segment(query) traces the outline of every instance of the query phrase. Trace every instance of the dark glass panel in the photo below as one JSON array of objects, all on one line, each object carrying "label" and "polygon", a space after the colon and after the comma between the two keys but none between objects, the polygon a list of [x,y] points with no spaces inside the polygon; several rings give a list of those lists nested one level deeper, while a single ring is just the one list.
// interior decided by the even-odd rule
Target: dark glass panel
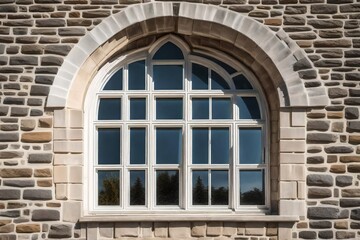
[{"label": "dark glass panel", "polygon": [[237,99],[238,105],[240,112],[240,119],[259,119],[261,118],[259,106],[257,101],[256,97],[238,97]]},{"label": "dark glass panel", "polygon": [[241,74],[242,75],[238,75],[233,78],[233,79],[236,89],[253,89],[252,85],[249,82],[245,76]]},{"label": "dark glass panel", "polygon": [[193,98],[192,101],[192,119],[209,119],[209,99],[203,98]]},{"label": "dark glass panel", "polygon": [[230,98],[213,98],[212,101],[212,119],[232,119],[232,103]]},{"label": "dark glass panel", "polygon": [[227,64],[217,59],[204,54],[198,53],[193,53],[193,55],[200,56],[208,59],[209,60],[214,62],[219,65],[227,71],[230,75],[236,72],[236,70]]},{"label": "dark glass panel", "polygon": [[134,98],[130,99],[130,119],[133,120],[142,120],[146,119],[146,99],[144,98]]},{"label": "dark glass panel", "polygon": [[229,129],[227,128],[212,128],[211,131],[211,163],[214,164],[228,164],[229,162],[230,147],[229,142]]},{"label": "dark glass panel", "polygon": [[192,180],[193,205],[207,205],[209,204],[208,197],[208,171],[193,171]]},{"label": "dark glass panel", "polygon": [[264,174],[263,170],[241,170],[240,173],[240,204],[243,205],[265,205],[264,179]]},{"label": "dark glass panel", "polygon": [[123,69],[121,69],[116,72],[111,77],[105,85],[103,89],[104,90],[122,90],[123,74]]},{"label": "dark glass panel", "polygon": [[130,205],[145,205],[145,181],[146,183],[145,176],[145,171],[143,170],[133,170],[135,171],[130,171]]},{"label": "dark glass panel", "polygon": [[178,205],[179,203],[179,172],[176,170],[163,170],[159,171],[156,171],[156,204],[159,205]]},{"label": "dark glass panel", "polygon": [[208,160],[209,136],[209,130],[206,128],[193,128],[192,133],[192,163],[195,164],[208,164]]},{"label": "dark glass panel", "polygon": [[98,170],[98,205],[119,205],[120,203],[120,190],[120,176],[119,171],[110,170],[112,171],[104,170]]},{"label": "dark glass panel", "polygon": [[98,164],[120,164],[121,160],[120,158],[121,146],[121,142],[120,129],[118,128],[102,128],[98,129]]},{"label": "dark glass panel", "polygon": [[120,120],[121,118],[121,99],[119,98],[103,98],[101,99],[100,99],[98,115],[98,119],[101,120]]},{"label": "dark glass panel", "polygon": [[262,132],[260,128],[241,128],[243,129],[239,129],[239,135],[240,157],[240,163],[243,164],[259,164],[263,162],[262,159]]},{"label": "dark glass panel", "polygon": [[183,99],[181,98],[157,98],[156,101],[156,118],[159,119],[183,119]]},{"label": "dark glass panel", "polygon": [[156,128],[156,164],[180,164],[182,159],[182,128]]},{"label": "dark glass panel", "polygon": [[156,90],[179,90],[183,89],[183,66],[181,65],[156,65],[154,66],[153,67],[153,78],[155,89]]},{"label": "dark glass panel", "polygon": [[229,85],[228,84],[223,77],[222,77],[217,73],[215,71],[211,71],[211,78],[212,82],[211,89],[214,90],[221,90],[230,89]]},{"label": "dark glass panel", "polygon": [[128,86],[129,90],[144,90],[145,88],[145,60],[140,60],[142,61],[139,61],[129,64],[128,70],[129,72],[129,79]]},{"label": "dark glass panel", "polygon": [[228,171],[224,170],[213,170],[215,171],[211,171],[211,205],[228,205],[228,193],[229,189],[228,178]]},{"label": "dark glass panel", "polygon": [[205,67],[201,65],[193,63],[192,66],[192,89],[195,90],[204,89],[208,89],[208,68]]},{"label": "dark glass panel", "polygon": [[182,52],[181,49],[171,42],[167,42],[156,52],[153,58],[153,59],[157,60],[176,59],[183,59],[184,57]]},{"label": "dark glass panel", "polygon": [[145,164],[146,150],[146,129],[144,128],[131,128],[130,131],[130,164]]}]

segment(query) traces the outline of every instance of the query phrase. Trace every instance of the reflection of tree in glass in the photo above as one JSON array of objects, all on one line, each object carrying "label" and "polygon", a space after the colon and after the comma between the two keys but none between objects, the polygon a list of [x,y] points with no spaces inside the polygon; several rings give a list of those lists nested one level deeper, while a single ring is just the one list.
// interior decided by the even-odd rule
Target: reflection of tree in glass
[{"label": "reflection of tree in glass", "polygon": [[110,176],[104,179],[102,183],[102,188],[100,192],[99,193],[99,197],[98,202],[99,200],[99,205],[119,205],[119,178],[115,176]]},{"label": "reflection of tree in glass", "polygon": [[195,186],[193,189],[193,204],[196,205],[207,205],[208,203],[208,190],[204,185],[202,180],[200,176],[198,176],[196,182]]},{"label": "reflection of tree in glass", "polygon": [[253,189],[245,192],[241,193],[241,200],[240,200],[242,205],[264,205],[264,191],[261,190],[255,187]]},{"label": "reflection of tree in glass", "polygon": [[159,170],[157,177],[157,204],[160,205],[178,205],[179,193],[179,182],[178,171],[174,174],[169,175],[169,172],[165,171],[161,172]]},{"label": "reflection of tree in glass", "polygon": [[145,188],[140,177],[137,177],[135,182],[136,183],[132,185],[130,191],[130,201],[131,205],[144,205],[145,203]]},{"label": "reflection of tree in glass", "polygon": [[228,203],[228,189],[224,187],[214,188],[213,186],[211,189],[212,201],[211,201],[213,205],[227,205]]}]

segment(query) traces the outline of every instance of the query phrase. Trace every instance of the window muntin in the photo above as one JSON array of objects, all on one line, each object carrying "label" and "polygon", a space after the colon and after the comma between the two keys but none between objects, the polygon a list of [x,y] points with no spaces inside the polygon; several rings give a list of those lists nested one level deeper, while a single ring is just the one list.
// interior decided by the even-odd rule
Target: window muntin
[{"label": "window muntin", "polygon": [[[91,208],[94,212],[109,209],[117,211],[150,210],[182,210],[195,211],[206,207],[216,210],[267,209],[269,192],[266,182],[268,174],[265,138],[266,132],[264,114],[259,101],[259,93],[245,76],[245,72],[232,72],[229,76],[229,68],[224,70],[218,65],[219,61],[213,63],[208,60],[186,54],[174,44],[167,42],[156,51],[153,58],[149,57],[144,60],[133,60],[121,65],[104,84],[104,88],[98,92],[98,103],[100,107],[102,99],[120,100],[116,117],[100,117],[102,110],[98,107],[97,118],[94,122],[104,128],[119,129],[118,151],[120,161],[107,164],[96,163],[92,166],[96,191],[93,197],[97,200]],[[244,149],[249,148],[241,139],[245,138],[242,134],[247,131],[251,134],[252,130],[257,134],[252,141],[256,146],[249,147],[261,150],[260,157],[246,158],[242,156]],[[110,199],[108,204],[100,201],[100,191],[104,192],[104,184],[110,182],[102,176],[106,173],[113,182],[113,186],[119,186],[119,192],[111,191],[119,200]],[[174,46],[181,51],[182,55],[176,50],[173,56],[163,49],[166,45],[174,50]],[[254,189],[257,197],[253,200],[249,199]],[[95,145],[99,145],[99,138],[95,140]],[[98,151],[105,151],[98,147]],[[101,193],[102,200],[105,193]],[[137,71],[136,75],[131,71]],[[248,182],[246,176],[250,176]],[[161,50],[161,54],[156,54]]]}]

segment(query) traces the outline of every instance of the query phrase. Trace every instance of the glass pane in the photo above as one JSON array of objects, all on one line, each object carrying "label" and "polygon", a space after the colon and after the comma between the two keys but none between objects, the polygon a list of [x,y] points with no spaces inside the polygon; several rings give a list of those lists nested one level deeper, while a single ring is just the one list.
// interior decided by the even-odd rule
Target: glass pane
[{"label": "glass pane", "polygon": [[174,44],[170,42],[167,42],[156,52],[153,58],[154,59],[158,60],[171,59],[184,59],[183,54],[180,48],[179,48]]},{"label": "glass pane", "polygon": [[240,119],[259,119],[261,118],[260,113],[260,111],[258,103],[256,97],[238,97],[237,99],[237,103],[240,110]]},{"label": "glass pane", "polygon": [[165,170],[161,171],[156,171],[156,204],[159,205],[178,205],[179,203],[179,172],[176,170]]},{"label": "glass pane", "polygon": [[104,90],[122,90],[123,74],[123,69],[120,69],[113,75],[111,77],[105,85],[103,89]]},{"label": "glass pane", "polygon": [[233,79],[236,89],[253,89],[252,86],[244,75],[240,74],[242,75],[239,75],[233,78]]},{"label": "glass pane", "polygon": [[208,164],[208,156],[209,136],[209,132],[207,128],[194,128],[192,131],[192,163],[195,164]]},{"label": "glass pane", "polygon": [[240,163],[243,164],[257,164],[262,163],[262,132],[260,128],[242,128],[244,129],[239,129],[239,133],[240,159]]},{"label": "glass pane", "polygon": [[120,129],[118,128],[101,128],[103,129],[98,129],[98,164],[120,164],[121,160],[120,158],[121,146],[121,142]]},{"label": "glass pane", "polygon": [[101,120],[120,120],[121,118],[121,99],[119,98],[102,98],[104,99],[100,99],[98,115],[98,119]]},{"label": "glass pane", "polygon": [[192,180],[193,201],[193,205],[207,205],[209,204],[208,199],[208,171],[193,171]]},{"label": "glass pane", "polygon": [[145,171],[141,170],[138,170],[134,171],[130,171],[130,205],[145,205]]},{"label": "glass pane", "polygon": [[240,173],[240,204],[243,205],[265,205],[264,179],[264,174],[263,170],[241,170]]},{"label": "glass pane", "polygon": [[209,119],[209,99],[201,98],[193,98],[192,101],[192,118],[195,119]]},{"label": "glass pane", "polygon": [[220,170],[214,170],[216,171],[211,171],[211,205],[228,205],[228,188],[229,190],[228,183],[228,171],[223,170],[219,171]]},{"label": "glass pane", "polygon": [[142,61],[139,61],[129,64],[128,68],[129,74],[129,80],[128,84],[129,86],[129,90],[144,90],[145,88],[145,60],[140,60]]},{"label": "glass pane", "polygon": [[119,171],[98,170],[98,205],[119,205],[120,203],[120,196],[119,192],[120,184],[119,185],[120,179],[119,181],[120,177]]},{"label": "glass pane", "polygon": [[192,89],[196,89],[194,90],[201,89],[208,89],[208,68],[205,67],[197,64],[192,64]]},{"label": "glass pane", "polygon": [[156,101],[156,118],[159,119],[183,119],[183,100],[180,98],[157,98]]},{"label": "glass pane", "polygon": [[219,90],[230,89],[229,85],[228,84],[224,79],[223,77],[222,77],[217,73],[213,71],[211,71],[211,81],[212,79],[211,85],[212,83],[211,88],[213,90]]},{"label": "glass pane", "polygon": [[144,98],[134,98],[130,99],[130,119],[133,120],[142,120],[146,119],[146,99]]},{"label": "glass pane", "polygon": [[131,128],[130,131],[130,164],[145,164],[146,148],[146,129],[144,128]]},{"label": "glass pane", "polygon": [[193,52],[195,53],[191,53],[194,55],[203,57],[210,60],[211,61],[212,61],[219,65],[227,71],[230,75],[236,72],[236,70],[230,66],[223,62],[217,59],[207,55],[199,53]]},{"label": "glass pane", "polygon": [[232,103],[230,98],[213,98],[212,101],[212,119],[232,119]]},{"label": "glass pane", "polygon": [[230,150],[229,139],[229,129],[227,128],[212,128],[211,131],[211,163],[214,164],[228,164],[229,162],[229,154]]},{"label": "glass pane", "polygon": [[179,164],[182,159],[182,128],[157,128],[156,131],[156,164]]},{"label": "glass pane", "polygon": [[181,65],[155,65],[153,68],[153,79],[155,86],[155,90],[179,90],[183,89],[183,66]]}]

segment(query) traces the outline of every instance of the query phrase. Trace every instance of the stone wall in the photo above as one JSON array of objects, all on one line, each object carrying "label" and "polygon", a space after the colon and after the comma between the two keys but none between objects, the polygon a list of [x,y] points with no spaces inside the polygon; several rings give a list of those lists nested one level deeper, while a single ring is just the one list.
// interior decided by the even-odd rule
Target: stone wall
[{"label": "stone wall", "polygon": [[[95,238],[145,238],[262,239],[283,239],[290,230],[294,239],[359,239],[360,219],[359,161],[360,125],[359,117],[360,95],[359,85],[360,77],[360,32],[359,28],[360,4],[353,0],[208,0],[192,2],[218,5],[254,19],[278,33],[282,30],[303,49],[315,68],[300,73],[306,87],[325,86],[332,103],[328,106],[306,109],[307,117],[292,113],[285,109],[281,109],[280,118],[289,120],[280,122],[281,130],[278,138],[271,143],[288,152],[306,152],[306,159],[297,159],[298,163],[307,165],[297,167],[297,181],[279,175],[285,190],[273,199],[283,199],[282,204],[298,199],[305,199],[308,213],[291,229],[282,223],[209,222],[189,222],[78,223],[81,207],[83,186],[81,176],[82,128],[81,111],[46,109],[46,100],[55,77],[69,52],[83,36],[107,17],[121,11],[129,5],[142,1],[119,0],[0,0],[0,83],[1,89],[0,120],[0,201],[0,239]],[[302,129],[296,136],[286,133],[286,129],[297,126]],[[289,165],[290,158],[284,154],[279,157],[282,162]],[[303,149],[297,150],[295,144],[307,141]],[[72,164],[64,163],[64,155]],[[305,125],[307,134],[300,133]],[[300,119],[301,125],[291,125]],[[272,178],[278,173],[275,167]],[[315,81],[318,76],[321,81]]]}]

